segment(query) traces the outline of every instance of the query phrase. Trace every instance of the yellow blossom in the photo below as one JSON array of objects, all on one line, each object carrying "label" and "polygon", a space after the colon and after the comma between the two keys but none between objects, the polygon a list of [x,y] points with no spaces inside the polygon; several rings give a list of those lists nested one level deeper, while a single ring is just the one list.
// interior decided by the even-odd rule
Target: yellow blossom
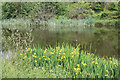
[{"label": "yellow blossom", "polygon": [[45,56],[42,57],[45,58]]},{"label": "yellow blossom", "polygon": [[24,56],[26,57],[23,57],[24,60],[27,56]]},{"label": "yellow blossom", "polygon": [[84,64],[84,62],[81,62],[81,64]]},{"label": "yellow blossom", "polygon": [[86,66],[88,64],[85,63],[82,65]]},{"label": "yellow blossom", "polygon": [[112,61],[108,61],[111,63],[112,63]]},{"label": "yellow blossom", "polygon": [[36,58],[38,56],[33,56]]},{"label": "yellow blossom", "polygon": [[114,67],[117,68],[117,66]]},{"label": "yellow blossom", "polygon": [[46,51],[43,52],[46,53]]},{"label": "yellow blossom", "polygon": [[28,52],[30,50],[27,49],[26,51]]},{"label": "yellow blossom", "polygon": [[75,71],[78,69],[74,68]]},{"label": "yellow blossom", "polygon": [[76,74],[77,75],[78,75],[77,71]]},{"label": "yellow blossom", "polygon": [[58,59],[58,61],[61,61],[61,59]]},{"label": "yellow blossom", "polygon": [[99,64],[97,62],[94,64]]},{"label": "yellow blossom", "polygon": [[50,58],[47,59],[50,60]]},{"label": "yellow blossom", "polygon": [[110,56],[109,59],[112,59]]},{"label": "yellow blossom", "polygon": [[58,54],[61,55],[61,53]]},{"label": "yellow blossom", "polygon": [[45,61],[47,60],[46,58]]},{"label": "yellow blossom", "polygon": [[56,51],[58,48],[60,47],[56,47]]},{"label": "yellow blossom", "polygon": [[35,56],[33,55],[32,55],[33,57]]},{"label": "yellow blossom", "polygon": [[34,61],[37,62],[37,60]]},{"label": "yellow blossom", "polygon": [[62,54],[65,55],[65,53]]},{"label": "yellow blossom", "polygon": [[90,55],[90,53],[87,53],[87,55]]},{"label": "yellow blossom", "polygon": [[95,63],[95,61],[90,62],[93,63]]},{"label": "yellow blossom", "polygon": [[45,48],[44,53],[46,53],[47,49],[46,50]]},{"label": "yellow blossom", "polygon": [[113,64],[116,65],[114,64],[118,64],[114,62]]},{"label": "yellow blossom", "polygon": [[77,68],[77,70],[80,70],[80,68]]},{"label": "yellow blossom", "polygon": [[22,56],[24,54],[21,53],[20,55]]},{"label": "yellow blossom", "polygon": [[74,55],[76,52],[73,52]]},{"label": "yellow blossom", "polygon": [[29,47],[28,50],[30,49]]},{"label": "yellow blossom", "polygon": [[59,68],[61,65],[58,65]]},{"label": "yellow blossom", "polygon": [[98,72],[97,75],[99,75]]},{"label": "yellow blossom", "polygon": [[36,55],[36,53],[33,54]]},{"label": "yellow blossom", "polygon": [[108,70],[105,71],[108,72]]},{"label": "yellow blossom", "polygon": [[62,52],[62,49],[59,51]]},{"label": "yellow blossom", "polygon": [[25,51],[29,51],[30,48],[29,48]]},{"label": "yellow blossom", "polygon": [[78,70],[76,70],[76,73],[78,73]]},{"label": "yellow blossom", "polygon": [[50,54],[55,54],[52,52],[50,52]]},{"label": "yellow blossom", "polygon": [[41,58],[38,59],[41,60]]},{"label": "yellow blossom", "polygon": [[71,55],[75,53],[71,52]]},{"label": "yellow blossom", "polygon": [[107,76],[108,76],[108,74],[104,75]]},{"label": "yellow blossom", "polygon": [[77,64],[78,67],[81,65]]},{"label": "yellow blossom", "polygon": [[30,53],[32,53],[32,49],[31,48]]}]

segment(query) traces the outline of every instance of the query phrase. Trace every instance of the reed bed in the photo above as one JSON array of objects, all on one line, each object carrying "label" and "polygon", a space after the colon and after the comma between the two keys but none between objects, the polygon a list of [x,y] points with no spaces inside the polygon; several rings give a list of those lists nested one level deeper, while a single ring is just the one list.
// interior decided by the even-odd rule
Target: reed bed
[{"label": "reed bed", "polygon": [[[44,74],[44,79],[45,78],[81,78],[118,78],[119,71],[118,68],[118,60],[114,58],[110,57],[103,57],[101,58],[96,56],[92,53],[89,53],[85,51],[81,50],[80,49],[78,45],[76,48],[69,45],[62,45],[61,48],[59,44],[58,46],[54,48],[50,47],[44,49],[40,48],[28,48],[25,50],[21,52],[17,55],[17,61],[13,62],[18,65],[17,70],[20,70],[21,70],[21,71],[18,75],[18,72],[16,73],[17,77],[20,77],[20,73],[24,72],[24,74],[28,76],[28,74],[32,76],[30,77],[35,77],[39,78],[43,77],[42,75]],[[5,70],[3,70],[3,76],[5,76]],[[22,70],[18,68],[20,67],[21,68],[22,66]],[[26,70],[23,70],[24,69]]]}]

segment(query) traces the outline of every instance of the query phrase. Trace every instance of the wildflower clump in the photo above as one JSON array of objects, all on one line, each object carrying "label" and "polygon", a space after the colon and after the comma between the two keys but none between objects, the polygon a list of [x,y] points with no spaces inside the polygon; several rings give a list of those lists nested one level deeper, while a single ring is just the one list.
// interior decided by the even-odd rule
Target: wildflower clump
[{"label": "wildflower clump", "polygon": [[[18,58],[20,58],[20,60],[27,61],[31,62],[32,67],[41,67],[49,71],[51,71],[56,70],[60,71],[59,69],[63,70],[62,72],[67,71],[64,73],[70,73],[70,75],[75,77],[78,78],[92,78],[97,76],[99,78],[106,78],[104,77],[111,78],[118,77],[119,70],[118,69],[118,62],[115,58],[109,57],[110,58],[98,57],[93,54],[94,53],[89,53],[82,50],[81,51],[79,47],[75,48],[71,46],[67,45],[65,45],[61,47],[60,45],[54,48],[44,48],[46,49],[38,48],[40,49],[33,48],[29,48],[22,52],[20,52]],[[56,73],[58,71],[54,72]],[[59,73],[61,74],[63,73]]]}]

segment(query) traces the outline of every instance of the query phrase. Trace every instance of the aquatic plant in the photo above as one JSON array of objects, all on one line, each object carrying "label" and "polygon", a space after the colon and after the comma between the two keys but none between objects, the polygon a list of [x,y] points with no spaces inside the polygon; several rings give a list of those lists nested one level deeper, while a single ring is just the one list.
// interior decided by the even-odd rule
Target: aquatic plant
[{"label": "aquatic plant", "polygon": [[[45,68],[43,69],[50,73],[54,73],[56,77],[57,76],[59,75],[56,73],[62,74],[58,76],[64,75],[60,70],[65,71],[65,73],[69,73],[69,77],[80,78],[118,78],[118,72],[119,74],[118,67],[118,61],[115,59],[111,57],[103,57],[101,58],[96,56],[92,53],[87,52],[82,50],[81,52],[79,48],[80,47],[75,48],[71,46],[67,45],[62,45],[62,47],[61,48],[59,44],[57,47],[53,48],[51,47],[43,49],[41,48],[36,49],[35,46],[32,50],[32,48],[28,48],[20,53],[18,55],[18,59],[23,62],[24,65],[22,66],[29,64],[32,68],[36,68],[42,70],[41,68]],[[68,74],[66,74],[67,78],[68,76]],[[51,72],[52,71],[54,72]]]}]

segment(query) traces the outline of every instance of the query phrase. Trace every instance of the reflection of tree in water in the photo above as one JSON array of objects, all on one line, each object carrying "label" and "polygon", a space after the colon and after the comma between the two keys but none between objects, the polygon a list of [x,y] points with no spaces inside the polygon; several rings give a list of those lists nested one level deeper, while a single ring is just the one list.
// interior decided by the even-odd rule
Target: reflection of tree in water
[{"label": "reflection of tree in water", "polygon": [[13,49],[20,49],[18,50],[23,49],[24,49],[30,45],[32,41],[31,32],[31,31],[22,30],[14,29],[4,29],[3,27],[2,32],[2,48],[4,52],[4,50]]},{"label": "reflection of tree in water", "polygon": [[117,44],[117,40],[116,36],[117,38],[116,34],[115,36],[116,32],[112,32],[108,31],[110,32],[104,32],[102,31],[98,32],[100,31],[94,33],[95,35],[94,34],[95,38],[94,37],[92,44],[93,42],[92,49],[96,49],[96,54],[100,56],[111,56],[115,55],[117,57],[118,56],[117,52],[118,54],[118,49],[115,47],[119,46]]}]

